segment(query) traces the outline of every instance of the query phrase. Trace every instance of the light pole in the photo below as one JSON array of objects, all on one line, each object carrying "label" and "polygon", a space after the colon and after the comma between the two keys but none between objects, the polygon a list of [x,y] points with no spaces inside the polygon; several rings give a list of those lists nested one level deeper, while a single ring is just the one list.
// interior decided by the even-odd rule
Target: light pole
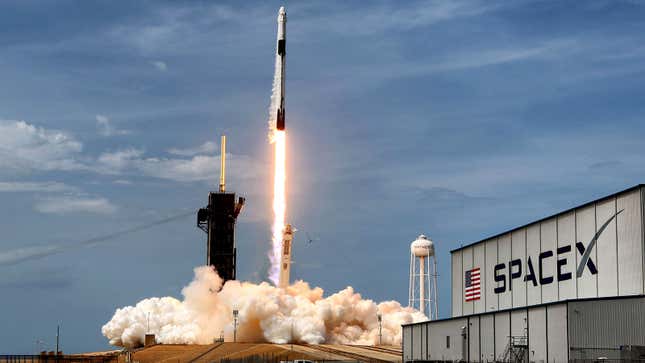
[{"label": "light pole", "polygon": [[60,326],[61,325],[57,325],[56,343],[56,355],[58,356],[59,352],[60,354],[59,345],[60,327]]},{"label": "light pole", "polygon": [[379,312],[377,315],[377,319],[379,327],[379,346],[383,345],[382,344],[382,316]]},{"label": "light pole", "polygon": [[237,331],[238,317],[239,312],[236,308],[234,311],[233,309],[234,325],[234,342],[236,342],[236,335]]}]

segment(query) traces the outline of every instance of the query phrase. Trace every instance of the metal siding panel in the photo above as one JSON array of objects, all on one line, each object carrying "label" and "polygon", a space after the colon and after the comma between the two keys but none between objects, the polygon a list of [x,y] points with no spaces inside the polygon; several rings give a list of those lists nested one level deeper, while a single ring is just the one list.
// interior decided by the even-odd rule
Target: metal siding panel
[{"label": "metal siding panel", "polygon": [[425,345],[425,341],[424,337],[422,333],[422,324],[417,324],[412,326],[413,330],[412,334],[414,341],[412,345],[412,358],[415,360],[420,360],[424,359],[422,352],[423,345]]},{"label": "metal siding panel", "polygon": [[485,312],[486,305],[485,282],[485,244],[474,245],[473,269],[474,268],[480,267],[481,289],[481,298],[474,301],[474,313],[481,313]]},{"label": "metal siding panel", "polygon": [[473,253],[473,248],[471,247],[463,250],[462,253],[462,258],[463,264],[461,274],[461,279],[462,281],[460,289],[461,289],[461,300],[463,303],[463,315],[473,314],[473,301],[466,302],[464,293],[465,285],[464,277],[466,271],[472,269]]},{"label": "metal siding panel", "polygon": [[486,256],[486,267],[483,275],[484,277],[483,284],[486,306],[486,311],[494,311],[498,309],[498,296],[494,292],[494,267],[497,263],[497,240],[493,239],[484,243]]},{"label": "metal siding panel", "polygon": [[[512,287],[512,303],[513,307],[521,307],[526,306],[526,284],[528,283],[523,280],[526,273],[525,269],[526,253],[526,229],[524,228],[512,233],[512,260],[518,259],[525,263],[519,266],[522,270],[519,278],[512,280],[512,284],[508,285]],[[509,278],[510,280],[510,273]]]},{"label": "metal siding panel", "polygon": [[480,316],[481,339],[480,352],[481,357],[481,361],[494,361],[494,337],[495,339],[494,330],[495,332],[493,314],[491,314]]},{"label": "metal siding panel", "polygon": [[[429,354],[429,360],[452,360],[457,361],[462,359],[462,343],[461,328],[467,324],[467,319],[459,319],[443,321],[429,322]],[[446,337],[450,335],[450,348],[446,348]]]},{"label": "metal siding panel", "polygon": [[463,293],[462,256],[461,258],[462,250],[453,252],[451,256],[452,260],[452,316],[455,317],[463,315],[463,304],[462,306],[463,298],[462,299]]},{"label": "metal siding panel", "polygon": [[542,363],[546,362],[546,336],[547,338],[546,329],[546,307],[537,307],[529,309],[528,313],[529,343],[529,358],[531,362],[535,362]]},{"label": "metal siding panel", "polygon": [[503,358],[504,351],[509,341],[510,329],[510,316],[509,312],[500,312],[495,314],[495,330],[494,334],[495,338],[495,349],[496,359],[502,360]]},{"label": "metal siding panel", "polygon": [[[557,246],[556,225],[556,218],[551,218],[541,223],[541,252],[553,251],[554,256],[543,259],[543,277],[553,277],[554,281],[549,284],[542,285],[542,302],[544,303],[556,301],[558,300],[558,285],[556,279],[556,258],[555,254]],[[534,262],[535,271],[539,284],[539,276],[540,262],[539,259]]]},{"label": "metal siding panel", "polygon": [[[525,270],[528,271],[528,258],[530,258],[536,274],[538,273],[537,268],[538,259],[540,251],[540,224],[533,224],[527,228],[527,259],[524,266]],[[542,302],[541,287],[538,283],[536,287],[532,282],[527,282],[527,304],[532,305],[539,304]]]},{"label": "metal siding panel", "polygon": [[[642,330],[645,325],[645,298],[636,298],[632,299],[616,299],[569,302],[570,345],[573,353],[585,348],[591,349],[606,348],[617,349],[624,345],[645,345],[645,335]],[[589,358],[598,358],[592,356]]]},{"label": "metal siding panel", "polygon": [[469,318],[469,325],[470,323],[469,330],[470,333],[469,338],[469,345],[470,361],[478,361],[480,354],[480,348],[479,344],[480,340],[480,321],[479,316]]},{"label": "metal siding panel", "polygon": [[[570,212],[557,217],[557,247],[570,247],[572,251],[558,255],[557,249],[553,251],[556,264],[556,271],[554,275],[554,280],[558,287],[559,291],[558,295],[560,300],[571,299],[576,297],[576,286],[575,269],[576,271],[575,258],[576,254],[575,247],[575,236],[576,231],[575,224],[575,216],[574,212]],[[567,259],[567,264],[561,267],[563,274],[570,273],[572,278],[562,281],[558,281],[558,266],[557,261],[560,259]]]},{"label": "metal siding panel", "polygon": [[624,295],[641,294],[643,290],[642,262],[641,217],[641,206],[640,191],[636,191],[622,195],[617,198],[617,211],[623,210],[623,212],[617,216],[618,252],[618,259],[619,295]]},{"label": "metal siding panel", "polygon": [[404,326],[402,330],[403,342],[403,355],[404,361],[411,360],[412,358],[412,327],[414,326]]},{"label": "metal siding panel", "polygon": [[[596,208],[594,204],[576,211],[576,242],[581,242],[587,247],[594,236],[596,231]],[[597,297],[598,293],[597,289],[598,281],[598,275],[593,275],[586,268],[581,278],[577,278],[577,296],[580,298]],[[568,265],[573,271],[573,277],[576,278],[576,271],[581,254],[573,244],[572,251],[569,255],[572,260]],[[599,241],[592,252],[590,256],[591,260],[598,262]],[[611,231],[605,231],[606,234],[611,234]],[[614,251],[611,255],[615,255],[615,244]],[[600,271],[601,274],[606,271]]]},{"label": "metal siding panel", "polygon": [[498,263],[502,263],[506,264],[506,268],[504,272],[506,276],[506,290],[504,293],[498,294],[499,300],[499,309],[507,309],[512,307],[512,291],[509,290],[509,286],[508,265],[511,258],[511,234],[506,234],[498,239]]},{"label": "metal siding panel", "polygon": [[566,302],[561,304],[551,305],[547,306],[547,336],[548,358],[549,362],[566,362],[568,358],[567,333],[567,306]]},{"label": "metal siding panel", "polygon": [[521,309],[519,310],[515,310],[511,311],[511,336],[527,336],[527,309]]},{"label": "metal siding panel", "polygon": [[640,188],[641,192],[641,227],[642,233],[641,237],[642,265],[643,283],[642,290],[645,294],[645,187]]},{"label": "metal siding panel", "polygon": [[[614,218],[598,238],[596,243],[597,263],[598,273],[597,277],[598,283],[598,297],[614,296],[618,296],[618,278],[617,271],[618,267],[616,238],[617,234],[616,227],[616,221]],[[611,198],[596,204],[596,226],[601,226],[616,213],[616,198]],[[577,239],[587,245],[592,238],[581,239],[580,237]],[[587,268],[584,270],[583,277],[590,274]]]}]

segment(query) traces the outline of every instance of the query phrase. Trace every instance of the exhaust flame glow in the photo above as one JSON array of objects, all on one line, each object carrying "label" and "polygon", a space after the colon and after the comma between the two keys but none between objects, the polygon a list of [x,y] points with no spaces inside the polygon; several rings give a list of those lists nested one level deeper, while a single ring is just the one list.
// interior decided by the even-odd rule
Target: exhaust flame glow
[{"label": "exhaust flame glow", "polygon": [[275,147],[274,187],[273,207],[274,219],[272,227],[272,248],[269,255],[271,265],[269,271],[269,279],[277,286],[279,282],[280,263],[282,243],[285,224],[286,206],[286,136],[285,131],[274,130],[272,141]]}]

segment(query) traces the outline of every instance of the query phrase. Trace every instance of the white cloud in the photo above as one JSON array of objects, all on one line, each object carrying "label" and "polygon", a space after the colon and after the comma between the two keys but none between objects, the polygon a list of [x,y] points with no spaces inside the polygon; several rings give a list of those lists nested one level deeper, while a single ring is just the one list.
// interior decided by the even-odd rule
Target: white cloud
[{"label": "white cloud", "polygon": [[158,70],[163,72],[167,71],[168,68],[166,63],[162,61],[154,61],[150,63]]},{"label": "white cloud", "polygon": [[[28,171],[82,171],[116,175],[132,174],[176,181],[188,181],[217,180],[219,161],[219,156],[212,155],[217,149],[215,142],[207,142],[194,148],[170,149],[169,152],[178,156],[173,158],[145,157],[143,149],[129,148],[112,152],[104,152],[97,157],[81,155],[82,143],[64,131],[52,130],[34,126],[22,121],[0,120],[0,170],[11,174],[24,173]],[[260,168],[253,160],[245,156],[227,154],[231,162],[228,174],[234,178],[247,179],[256,177]],[[73,191],[63,184],[29,182],[29,183],[5,182],[0,184],[0,192],[19,191]],[[97,115],[97,123],[103,127],[104,135],[121,133],[125,131],[112,128],[108,118],[102,115]],[[48,204],[44,204],[44,208],[48,208]]]},{"label": "white cloud", "polygon": [[70,186],[63,183],[55,182],[0,182],[0,192],[69,192],[78,190],[74,187]]},{"label": "white cloud", "polygon": [[179,149],[181,148],[172,148],[167,151],[171,154],[182,156],[192,156],[200,154],[212,154],[216,152],[219,146],[214,142],[208,141],[197,147],[191,148]]},{"label": "white cloud", "polygon": [[360,8],[356,9],[351,8],[344,11],[327,12],[327,16],[314,22],[305,22],[305,32],[320,32],[324,26],[325,31],[339,32],[344,34],[361,35],[376,34],[393,30],[407,30],[419,27],[430,26],[442,22],[479,15],[501,8],[500,4],[482,1],[451,1],[447,2],[421,2],[414,4],[406,4],[402,6],[398,3],[394,2],[379,6],[374,6],[367,9]]},{"label": "white cloud", "polygon": [[[145,176],[182,182],[193,181],[217,180],[219,173],[220,157],[199,155],[188,158],[169,158],[143,157],[143,151],[136,149],[126,149],[120,151],[104,153],[98,158],[97,171],[108,174],[119,174],[134,173]],[[227,174],[242,179],[250,179],[257,176],[260,168],[251,158],[244,156],[227,154],[227,158],[231,161],[227,170]]]},{"label": "white cloud", "polygon": [[96,123],[99,134],[105,137],[124,135],[130,134],[130,130],[118,129],[111,124],[110,120],[107,116],[98,114],[100,115],[96,115]]},{"label": "white cloud", "polygon": [[0,168],[22,171],[31,170],[72,170],[83,169],[82,165],[75,159],[82,150],[82,143],[66,132],[55,130],[50,130],[32,125],[23,121],[7,120],[0,120]]},{"label": "white cloud", "polygon": [[85,212],[85,213],[108,214],[114,213],[118,208],[105,198],[80,197],[76,196],[61,196],[57,197],[47,198],[40,201],[35,205],[35,209],[41,213],[54,214],[65,214]]},{"label": "white cloud", "polygon": [[119,173],[130,167],[143,155],[143,151],[138,149],[131,148],[114,152],[110,152],[102,153],[97,160],[99,165],[98,170],[105,173],[112,174]]}]

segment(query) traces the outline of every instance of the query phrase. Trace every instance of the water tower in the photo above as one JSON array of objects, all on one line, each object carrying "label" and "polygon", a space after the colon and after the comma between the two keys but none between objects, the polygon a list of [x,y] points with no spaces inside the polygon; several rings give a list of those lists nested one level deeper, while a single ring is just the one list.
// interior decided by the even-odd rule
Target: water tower
[{"label": "water tower", "polygon": [[409,302],[409,306],[416,308],[422,313],[426,314],[430,321],[438,318],[437,289],[437,265],[434,246],[433,242],[424,235],[420,235],[416,240],[411,243],[410,250]]}]

